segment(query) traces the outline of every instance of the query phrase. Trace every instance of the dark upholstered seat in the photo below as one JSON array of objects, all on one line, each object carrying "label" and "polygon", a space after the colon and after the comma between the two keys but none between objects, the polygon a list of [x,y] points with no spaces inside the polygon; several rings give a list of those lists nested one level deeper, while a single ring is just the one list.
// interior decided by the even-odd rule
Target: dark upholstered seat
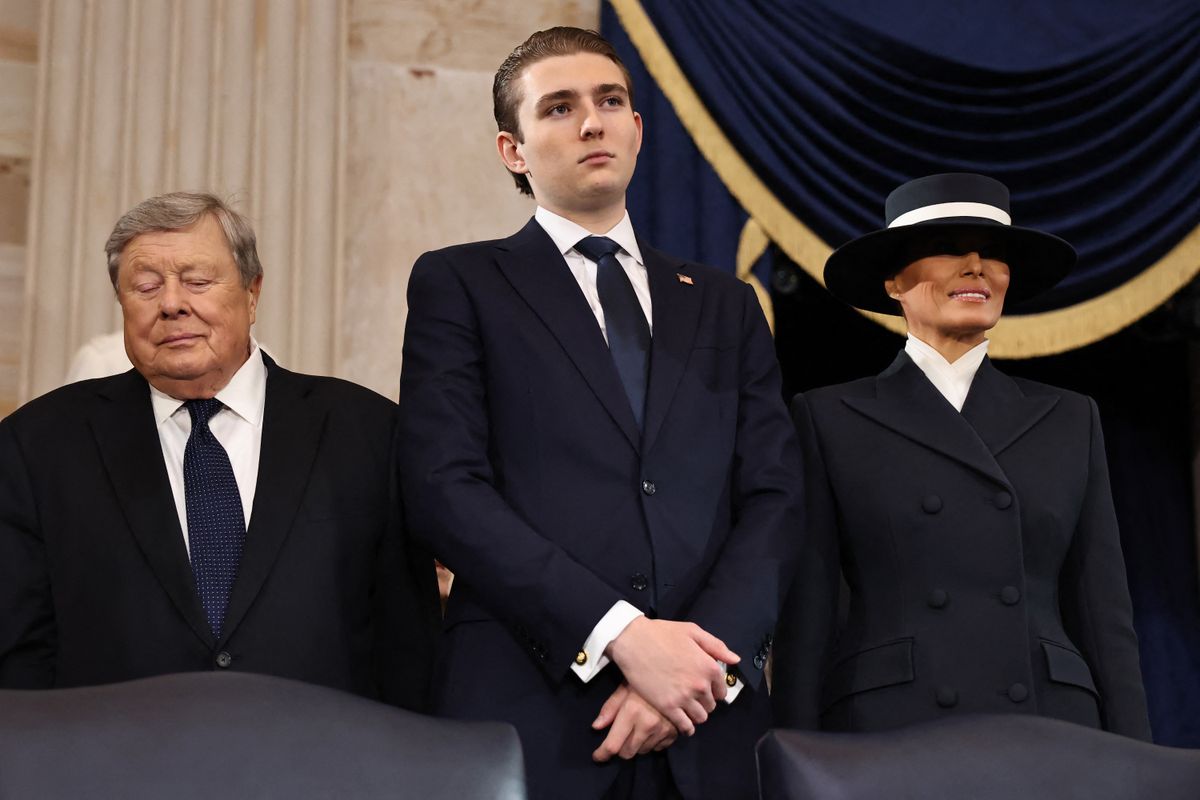
[{"label": "dark upholstered seat", "polygon": [[526,797],[522,756],[515,730],[501,723],[466,723],[425,717],[331,689],[248,673],[195,673],[162,676],[113,685],[44,691],[0,691],[0,798],[290,798],[390,798],[519,800]]},{"label": "dark upholstered seat", "polygon": [[945,798],[1047,800],[1197,800],[1200,796],[1200,751],[1162,747],[1057,720],[1028,715],[978,715],[937,721],[880,733],[856,734],[771,730],[758,744],[760,792],[763,800],[857,800]]}]

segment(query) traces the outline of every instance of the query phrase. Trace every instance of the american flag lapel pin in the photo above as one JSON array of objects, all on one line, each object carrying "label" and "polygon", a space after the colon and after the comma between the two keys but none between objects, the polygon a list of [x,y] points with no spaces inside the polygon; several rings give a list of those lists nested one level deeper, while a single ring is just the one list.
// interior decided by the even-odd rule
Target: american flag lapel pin
[{"label": "american flag lapel pin", "polygon": [[689,276],[685,275],[681,273],[677,273],[677,278],[679,282],[685,284],[690,285],[694,285],[693,279]]}]

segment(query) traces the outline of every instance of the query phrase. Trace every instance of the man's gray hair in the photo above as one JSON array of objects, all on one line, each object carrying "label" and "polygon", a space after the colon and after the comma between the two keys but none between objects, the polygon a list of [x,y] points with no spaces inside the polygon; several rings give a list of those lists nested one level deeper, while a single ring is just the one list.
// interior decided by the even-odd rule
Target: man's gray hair
[{"label": "man's gray hair", "polygon": [[110,279],[116,291],[120,255],[132,239],[142,234],[152,232],[175,231],[190,227],[206,215],[212,215],[220,225],[240,274],[243,287],[248,287],[254,279],[262,275],[262,268],[256,249],[256,237],[248,220],[215,195],[208,193],[174,192],[153,197],[140,203],[118,220],[105,246]]}]

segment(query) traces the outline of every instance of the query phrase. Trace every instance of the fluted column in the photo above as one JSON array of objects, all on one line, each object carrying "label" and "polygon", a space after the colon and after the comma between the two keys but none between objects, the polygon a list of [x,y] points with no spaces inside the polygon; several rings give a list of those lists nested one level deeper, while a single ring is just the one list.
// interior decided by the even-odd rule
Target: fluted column
[{"label": "fluted column", "polygon": [[256,335],[286,364],[307,372],[332,373],[337,362],[342,290],[342,230],[347,0],[43,0],[26,271],[20,397],[27,400],[60,384],[73,351],[91,336],[118,328],[120,317],[106,272],[102,246],[118,216],[143,198],[173,190],[208,190],[230,199],[254,223],[266,275]]}]

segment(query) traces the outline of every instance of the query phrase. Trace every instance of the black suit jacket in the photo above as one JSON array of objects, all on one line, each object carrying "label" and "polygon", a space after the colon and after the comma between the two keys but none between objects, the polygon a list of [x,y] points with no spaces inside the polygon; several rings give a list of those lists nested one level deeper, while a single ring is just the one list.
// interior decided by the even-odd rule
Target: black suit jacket
[{"label": "black suit jacket", "polygon": [[[1097,409],[1087,396],[1003,375],[985,358],[977,373],[960,415],[904,352],[880,376],[797,395],[792,408],[808,469],[808,548],[779,631],[774,678],[777,725],[867,732],[965,712],[1041,714],[1142,738],[1150,737],[1127,586]],[[848,605],[839,620],[839,583],[848,586]]]},{"label": "black suit jacket", "polygon": [[198,599],[154,421],[148,384],[137,372],[71,384],[32,401],[0,423],[0,685],[11,688],[62,687],[121,681],[164,673],[231,668],[282,676],[344,689],[418,709],[425,705],[436,605],[432,561],[409,557],[401,531],[391,464],[396,406],[381,396],[341,380],[295,374],[269,360],[258,482],[242,560],[230,599],[223,636],[214,640]]},{"label": "black suit jacket", "polygon": [[748,685],[734,704],[719,708],[692,739],[678,741],[668,752],[676,781],[686,797],[756,797],[752,745],[770,721],[762,669],[796,548],[799,467],[771,338],[753,291],[730,274],[673,259],[642,244],[653,304],[653,336],[644,430],[639,432],[603,335],[563,257],[537,222],[508,239],[460,246],[422,255],[412,271],[400,398],[402,485],[411,528],[457,576],[448,606],[434,702],[441,713],[454,717],[511,721],[522,735],[533,796],[597,798],[615,778],[616,765],[594,766],[589,755],[607,733],[591,731],[590,723],[622,677],[611,665],[585,686],[569,669],[594,624],[621,598],[660,618],[694,621],[722,639],[744,659],[738,670]]}]

